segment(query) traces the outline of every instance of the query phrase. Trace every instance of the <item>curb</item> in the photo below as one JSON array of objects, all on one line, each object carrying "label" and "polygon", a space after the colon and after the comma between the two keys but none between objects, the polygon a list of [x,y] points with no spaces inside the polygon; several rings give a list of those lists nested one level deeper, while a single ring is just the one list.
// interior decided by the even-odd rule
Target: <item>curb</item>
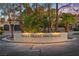
[{"label": "curb", "polygon": [[20,41],[11,40],[5,39],[7,40],[1,40],[3,41],[11,43],[25,43],[36,44],[47,44],[58,43],[69,42],[73,41],[74,40],[78,40],[76,39],[70,39],[63,41],[51,42],[26,42],[22,41],[24,42]]}]

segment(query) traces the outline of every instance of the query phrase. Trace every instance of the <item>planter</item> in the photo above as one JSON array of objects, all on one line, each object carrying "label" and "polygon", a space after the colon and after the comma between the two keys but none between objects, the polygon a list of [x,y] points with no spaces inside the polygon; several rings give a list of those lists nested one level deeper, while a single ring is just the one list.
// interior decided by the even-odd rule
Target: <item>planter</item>
[{"label": "planter", "polygon": [[49,42],[53,42],[66,41],[67,39],[67,33],[16,33],[18,34],[14,34],[14,38],[16,38],[13,40],[23,42],[37,42],[38,44],[38,42],[42,43],[45,42],[45,43]]}]

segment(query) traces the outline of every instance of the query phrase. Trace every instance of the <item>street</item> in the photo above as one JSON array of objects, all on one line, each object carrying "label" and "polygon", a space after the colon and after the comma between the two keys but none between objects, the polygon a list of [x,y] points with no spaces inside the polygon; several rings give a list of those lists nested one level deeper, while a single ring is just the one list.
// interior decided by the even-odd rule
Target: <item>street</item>
[{"label": "street", "polygon": [[43,44],[39,44],[25,43],[18,43],[8,42],[4,40],[0,40],[0,55],[3,56],[79,56],[79,40],[77,39],[78,40],[74,40],[67,42],[61,42],[57,43]]}]

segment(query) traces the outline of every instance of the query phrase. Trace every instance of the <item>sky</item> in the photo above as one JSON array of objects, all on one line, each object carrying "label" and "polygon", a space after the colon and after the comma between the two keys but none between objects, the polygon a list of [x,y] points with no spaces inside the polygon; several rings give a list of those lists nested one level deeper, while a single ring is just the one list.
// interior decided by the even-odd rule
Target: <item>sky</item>
[{"label": "sky", "polygon": [[[60,14],[60,12],[64,12],[64,13],[79,14],[79,3],[60,3],[58,4],[58,8],[61,8],[61,9],[59,10],[59,14]],[[53,3],[52,6],[51,6],[52,8],[56,8],[56,3]],[[1,10],[0,10],[0,16],[4,17],[1,15]],[[32,3],[30,3],[31,8],[32,7]],[[66,6],[66,7],[61,8],[62,6]],[[65,5],[69,5],[69,7]],[[19,12],[15,13],[18,14]],[[7,16],[5,17],[7,19]],[[70,5],[69,5],[70,4]]]},{"label": "sky", "polygon": [[[78,14],[79,14],[79,3],[72,3],[70,4],[68,5],[70,6],[66,6],[60,9],[60,11],[64,12],[65,13]],[[65,5],[67,5],[66,3]],[[62,7],[62,4],[61,5]]]},{"label": "sky", "polygon": [[[60,12],[61,11],[62,11],[66,13],[75,13],[79,13],[79,3],[60,3],[58,4],[58,8],[59,8],[66,5],[71,4],[69,5],[73,8],[67,7],[61,8]],[[56,8],[56,3],[52,3],[52,8]],[[34,3],[30,3],[31,8],[32,6],[32,4]],[[0,17],[1,15],[1,9],[0,11]],[[74,7],[74,11],[73,9]],[[76,11],[77,11],[78,12],[76,12]]]},{"label": "sky", "polygon": [[[61,12],[64,12],[65,13],[79,14],[79,3],[60,3],[58,4],[59,12],[61,11]],[[52,3],[52,5],[51,8],[55,8],[56,9],[56,3]],[[32,7],[32,3],[30,3],[30,5]],[[67,5],[69,5],[68,7]],[[64,5],[65,7],[63,7]],[[63,8],[62,7],[63,7]]]}]

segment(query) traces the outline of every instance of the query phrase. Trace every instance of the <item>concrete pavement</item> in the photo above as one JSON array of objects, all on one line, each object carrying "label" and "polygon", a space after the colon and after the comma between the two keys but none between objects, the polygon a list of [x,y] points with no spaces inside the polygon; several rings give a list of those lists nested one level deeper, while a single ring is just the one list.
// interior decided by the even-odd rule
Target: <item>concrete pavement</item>
[{"label": "concrete pavement", "polygon": [[73,55],[79,56],[79,38],[74,40],[70,39],[72,40],[62,41],[63,42],[59,41],[61,42],[56,42],[42,43],[38,43],[24,42],[16,42],[9,39],[10,40],[6,40],[6,38],[2,39],[4,40],[0,40],[0,56],[73,56],[71,55],[75,56]]},{"label": "concrete pavement", "polygon": [[3,40],[0,40],[0,55],[5,56],[64,56],[62,55],[66,56],[70,55],[70,56],[74,55],[72,56],[76,55],[79,56],[79,39],[75,40],[73,40],[69,42],[61,42],[57,43],[45,44],[37,44],[23,43],[17,43],[7,42]]}]

